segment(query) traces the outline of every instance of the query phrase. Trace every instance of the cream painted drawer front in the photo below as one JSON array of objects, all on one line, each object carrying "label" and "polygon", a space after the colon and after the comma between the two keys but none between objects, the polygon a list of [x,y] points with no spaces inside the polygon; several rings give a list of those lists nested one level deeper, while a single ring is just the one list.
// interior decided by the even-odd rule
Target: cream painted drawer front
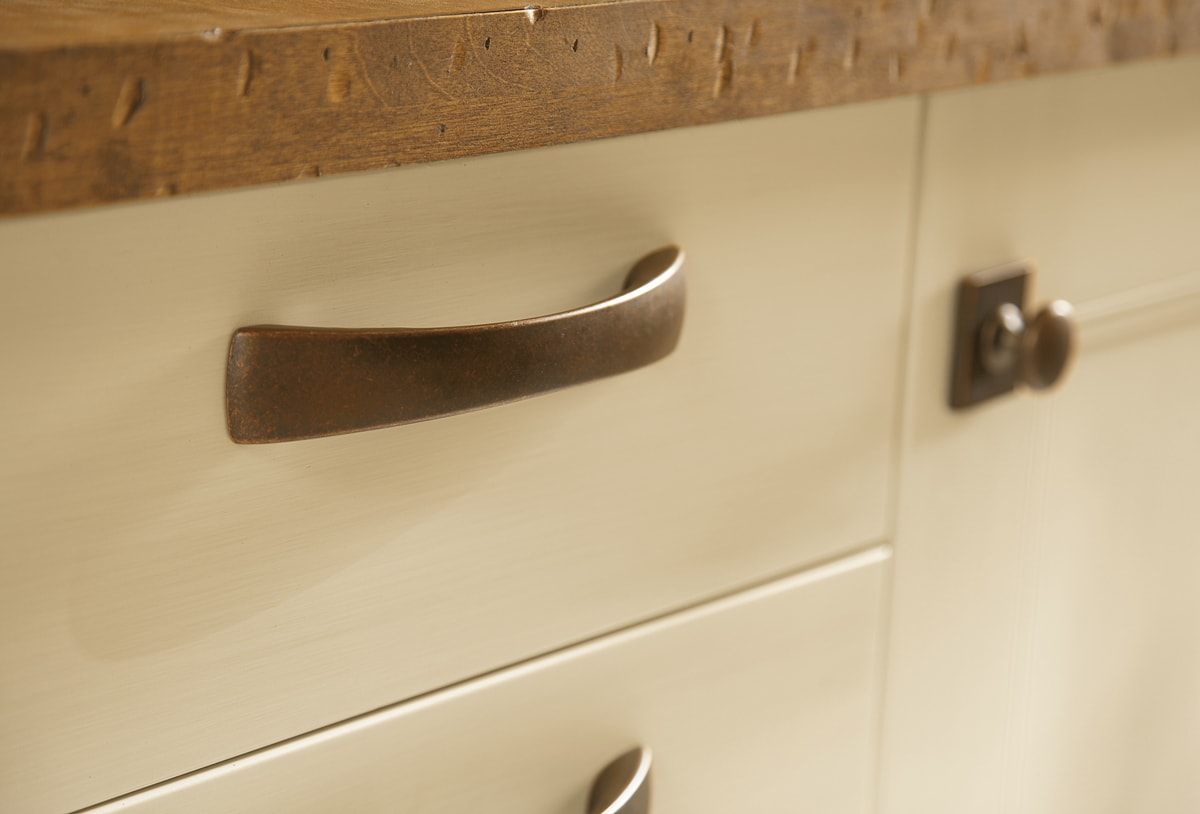
[{"label": "cream painted drawer front", "polygon": [[[883,539],[894,416],[906,223],[915,148],[917,101],[906,100],[247,191],[16,220],[0,223],[0,263],[6,271],[0,330],[5,386],[0,508],[0,810],[61,811],[89,804]],[[408,427],[283,445],[239,447],[227,440],[223,413],[224,362],[231,331],[241,325],[424,326],[467,324],[551,313],[611,295],[638,256],[672,241],[688,250],[688,310],[681,344],[673,357],[638,372],[517,404]],[[616,730],[591,761],[631,733]]]},{"label": "cream painted drawer front", "polygon": [[[1194,583],[1200,571],[1200,501],[1200,105],[1200,60],[1191,59],[936,97],[930,103],[916,257],[912,370],[903,445],[883,770],[883,812],[1174,814],[1200,810],[1196,763],[1200,750],[1200,600]],[[1038,260],[1037,302],[1059,297],[1074,301],[1080,318],[1080,356],[1060,390],[1047,396],[1002,398],[960,414],[945,408],[949,326],[959,274],[1025,256]]]},{"label": "cream painted drawer front", "polygon": [[640,743],[654,752],[651,810],[656,814],[792,811],[863,812],[868,807],[875,728],[880,615],[887,551],[877,548],[834,564],[580,646],[239,759],[99,809],[147,814],[389,812],[583,814],[591,777],[614,756]]}]

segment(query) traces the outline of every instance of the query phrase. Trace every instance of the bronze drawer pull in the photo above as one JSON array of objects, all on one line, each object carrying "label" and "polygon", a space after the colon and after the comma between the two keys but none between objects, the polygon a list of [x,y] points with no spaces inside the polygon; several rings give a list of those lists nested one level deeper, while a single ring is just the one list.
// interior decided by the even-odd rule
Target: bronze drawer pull
[{"label": "bronze drawer pull", "polygon": [[652,753],[647,747],[637,747],[623,754],[608,764],[595,778],[588,800],[587,814],[648,814],[650,805]]},{"label": "bronze drawer pull", "polygon": [[536,318],[483,325],[425,329],[339,329],[264,325],[239,328],[233,335],[228,359],[226,397],[228,427],[234,442],[267,443],[332,435],[421,421],[500,404],[636,369],[665,357],[676,347],[682,327],[685,299],[684,252],[673,245],[648,254],[632,268],[619,295],[579,309]]}]

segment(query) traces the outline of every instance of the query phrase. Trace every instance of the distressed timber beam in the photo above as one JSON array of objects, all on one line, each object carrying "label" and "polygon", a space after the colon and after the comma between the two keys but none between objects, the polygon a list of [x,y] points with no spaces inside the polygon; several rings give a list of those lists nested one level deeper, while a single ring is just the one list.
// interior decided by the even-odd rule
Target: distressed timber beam
[{"label": "distressed timber beam", "polygon": [[352,2],[331,12],[325,3],[266,0],[237,9],[171,0],[149,0],[128,13],[117,0],[0,2],[0,214],[13,215],[476,155],[863,101],[1200,51],[1200,0],[645,0],[503,9],[479,0]]}]

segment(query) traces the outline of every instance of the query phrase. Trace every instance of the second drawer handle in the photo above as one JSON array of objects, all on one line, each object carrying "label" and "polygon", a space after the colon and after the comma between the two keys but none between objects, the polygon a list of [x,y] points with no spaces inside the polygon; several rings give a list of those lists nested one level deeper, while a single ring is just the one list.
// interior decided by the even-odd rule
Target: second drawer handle
[{"label": "second drawer handle", "polygon": [[650,805],[652,753],[648,747],[637,747],[619,756],[602,769],[595,779],[588,799],[587,814],[648,814]]},{"label": "second drawer handle", "polygon": [[528,397],[636,369],[665,357],[676,347],[682,328],[685,301],[684,252],[673,245],[647,255],[634,266],[618,296],[578,309],[542,317],[482,325],[425,329],[341,329],[265,325],[239,328],[232,337],[227,367],[226,398],[228,428],[237,443],[267,443],[332,435],[438,418]]}]

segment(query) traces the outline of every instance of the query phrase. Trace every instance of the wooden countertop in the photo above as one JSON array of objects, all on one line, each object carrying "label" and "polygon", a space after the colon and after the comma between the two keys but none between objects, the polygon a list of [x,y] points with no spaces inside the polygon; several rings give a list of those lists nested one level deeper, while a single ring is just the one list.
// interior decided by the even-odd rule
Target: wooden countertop
[{"label": "wooden countertop", "polygon": [[519,8],[494,0],[259,0],[245,4],[212,0],[0,0],[0,214],[12,215],[489,153],[853,102],[1200,51],[1200,0],[634,0],[581,4],[560,0]]}]

